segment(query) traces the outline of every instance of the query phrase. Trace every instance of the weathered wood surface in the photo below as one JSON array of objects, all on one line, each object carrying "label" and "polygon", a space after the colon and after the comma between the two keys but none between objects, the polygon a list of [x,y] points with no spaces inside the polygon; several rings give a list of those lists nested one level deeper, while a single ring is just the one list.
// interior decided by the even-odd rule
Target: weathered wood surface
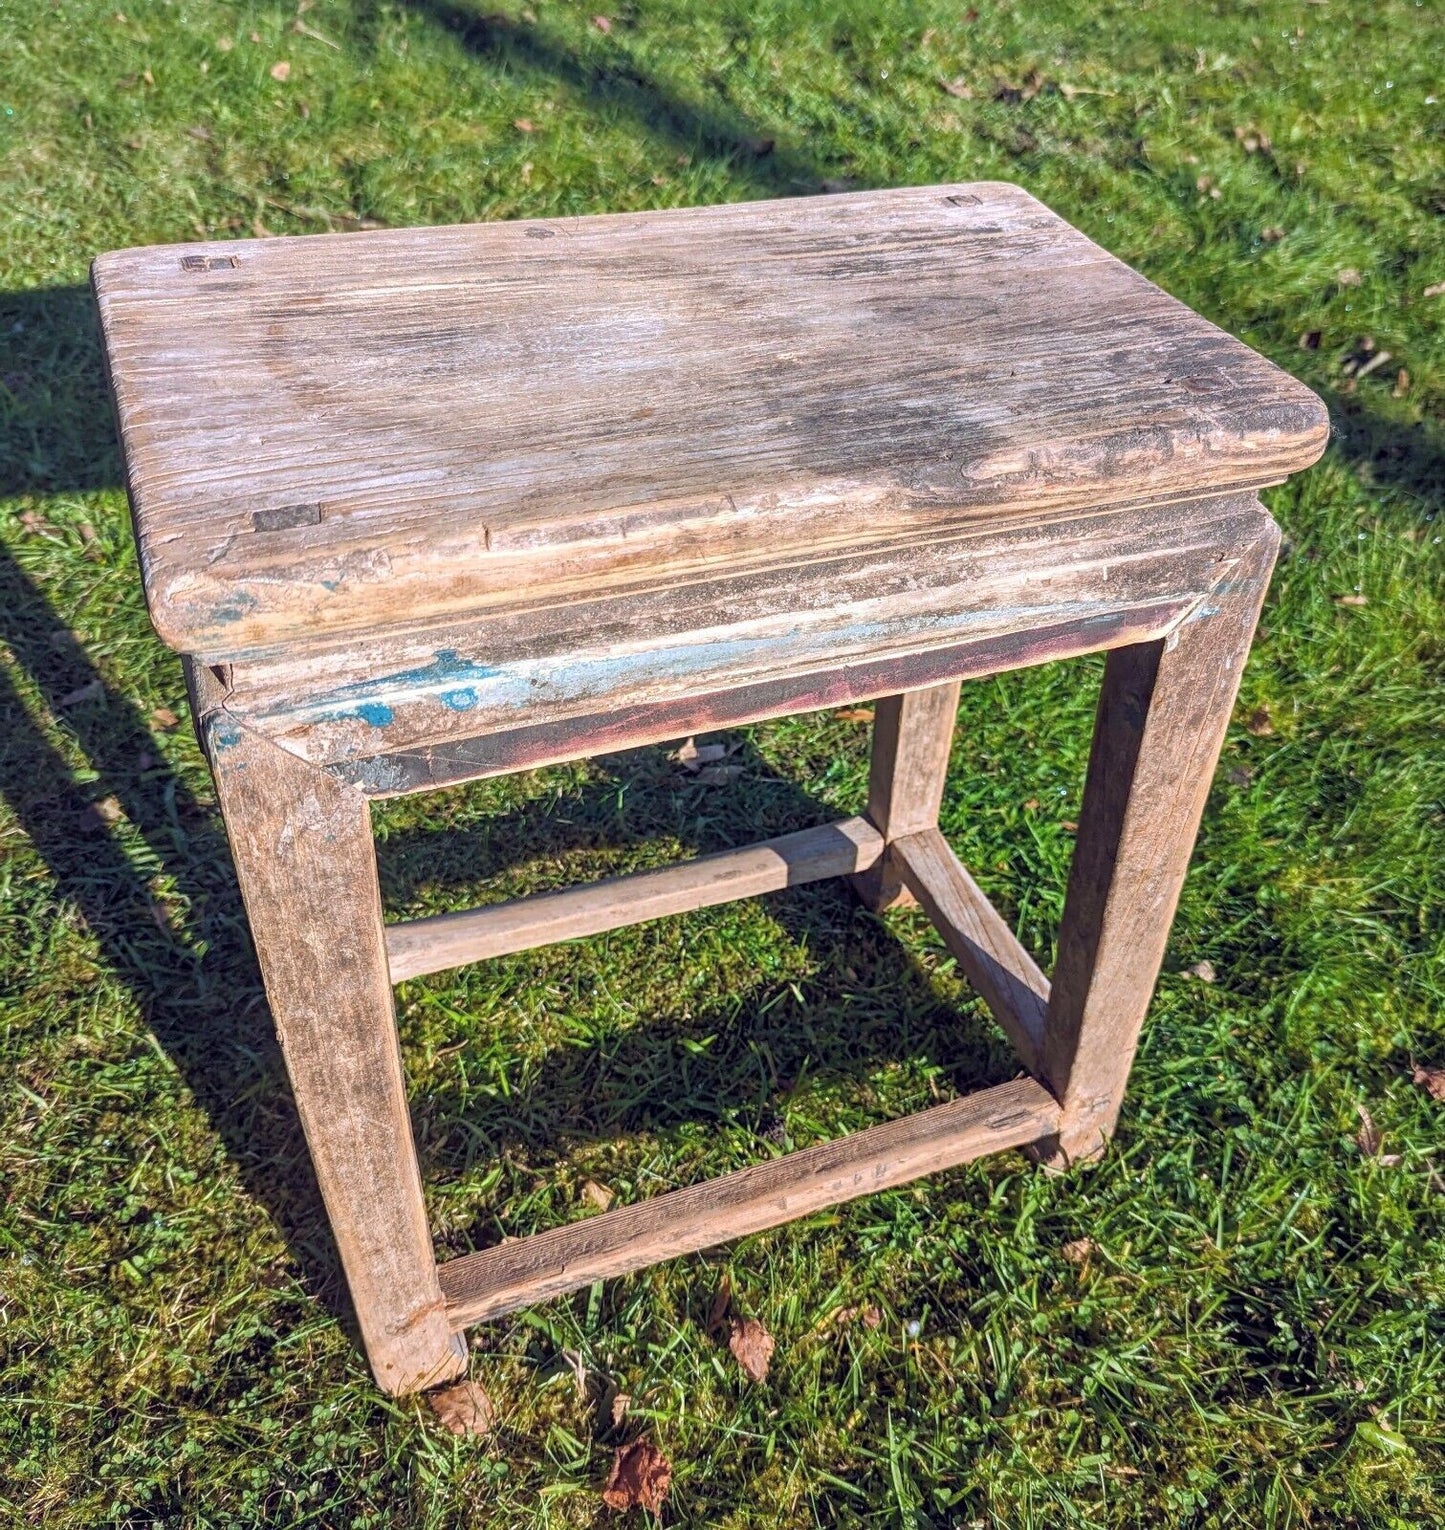
[{"label": "weathered wood surface", "polygon": [[1274,482],[1315,460],[1327,436],[1326,412],[1310,391],[1117,261],[1017,187],[976,183],[616,216],[157,247],[102,255],[93,272],[153,621],[168,643],[213,661],[276,650],[318,636],[440,624],[538,599],[567,600],[607,587],[667,588],[721,567],[747,571],[985,520],[1022,520]]},{"label": "weathered wood surface", "polygon": [[933,827],[889,843],[888,853],[897,865],[899,875],[924,909],[973,988],[982,997],[1012,1043],[1022,1064],[1035,1074],[1039,1071],[1051,984],[937,830]]},{"label": "weathered wood surface", "polygon": [[991,1153],[1045,1141],[1057,1131],[1060,1108],[1047,1091],[1031,1079],[1019,1079],[964,1098],[692,1186],[441,1264],[440,1277],[450,1321],[459,1326],[487,1319],[671,1258],[785,1223],[810,1212],[911,1181]]},{"label": "weathered wood surface", "polygon": [[[564,721],[809,676],[808,684],[788,690],[799,707],[822,706],[857,689],[864,672],[899,675],[871,692],[915,687],[949,675],[949,670],[912,676],[918,659],[946,650],[987,646],[1007,669],[1010,651],[1053,658],[1046,634],[1072,630],[1072,653],[1108,646],[1110,625],[1158,634],[1213,585],[1221,554],[1251,534],[1263,511],[1250,495],[1228,495],[1200,503],[1145,506],[1042,527],[981,529],[926,546],[910,545],[864,557],[812,561],[754,579],[725,572],[683,587],[627,596],[611,592],[413,636],[391,633],[358,638],[343,650],[300,650],[283,661],[233,664],[228,709],[285,749],[324,764]],[[1152,625],[1136,618],[1152,607]]]},{"label": "weathered wood surface", "polygon": [[883,839],[867,819],[853,818],[673,865],[610,878],[597,883],[470,910],[390,924],[385,931],[392,982],[542,945],[591,935],[691,910],[860,871],[873,863],[882,851]]},{"label": "weathered wood surface", "polygon": [[[443,1307],[413,1139],[393,1010],[368,802],[361,794],[234,725],[222,711],[208,710],[201,723],[274,1023],[370,1362],[380,1386],[393,1393],[416,1391],[462,1373],[467,1350]],[[193,670],[191,679],[204,704],[219,699],[208,671]]]},{"label": "weathered wood surface", "polygon": [[[936,826],[940,810],[962,684],[956,679],[944,684],[881,697],[876,705],[871,744],[867,816],[887,842]],[[874,865],[854,879],[855,890],[866,906],[878,910],[913,900],[913,895],[903,884],[896,859],[886,847]]]},{"label": "weathered wood surface", "polygon": [[1278,547],[1279,533],[1273,522],[1263,519],[1252,542],[1242,546],[1210,596],[1165,639],[1114,650],[1106,662],[1045,1028],[1040,1073],[1065,1107],[1058,1152],[1068,1162],[1098,1153],[1114,1127],[1221,747]]}]

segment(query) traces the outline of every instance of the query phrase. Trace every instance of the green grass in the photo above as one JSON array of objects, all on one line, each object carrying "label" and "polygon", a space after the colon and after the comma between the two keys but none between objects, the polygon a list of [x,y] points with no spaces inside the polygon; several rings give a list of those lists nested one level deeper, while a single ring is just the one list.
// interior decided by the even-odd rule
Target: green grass
[{"label": "green grass", "polygon": [[[1445,1062],[1445,295],[1445,192],[1439,3],[1072,4],[840,3],[638,0],[591,24],[602,3],[319,3],[307,10],[184,0],[6,0],[0,7],[0,1228],[0,1516],[12,1525],[581,1526],[614,1522],[597,1495],[615,1439],[577,1391],[569,1354],[634,1397],[631,1418],[676,1464],[668,1523],[728,1526],[1424,1526],[1440,1523],[1445,1455],[1445,1109],[1410,1082],[1412,1062]],[[494,1438],[455,1442],[419,1403],[380,1398],[362,1365],[270,1028],[206,774],[186,726],[179,668],[147,629],[84,281],[96,251],[157,240],[636,208],[960,178],[1016,179],[1128,261],[1321,391],[1338,434],[1322,465],[1268,499],[1288,536],[1112,1155],[1059,1181],[1008,1155],[475,1331],[474,1367],[502,1414]],[[711,911],[402,987],[398,1007],[438,1245],[450,1252],[583,1214],[589,1176],[630,1200],[1009,1076],[1007,1051],[917,914],[870,918],[831,885]],[[867,730],[822,714],[743,731],[736,787],[688,785],[658,750],[407,801],[377,814],[384,882],[392,912],[460,906],[785,831],[861,805]],[[1082,663],[967,687],[943,819],[956,846],[1041,958],[1054,942],[1098,664]],[[751,1388],[703,1326],[720,1274],[779,1340],[770,1381]],[[1353,1142],[1363,1104],[1401,1163],[1367,1161]],[[876,1303],[880,1326],[832,1322],[838,1306]],[[1349,388],[1367,338],[1393,358]],[[1098,1247],[1084,1266],[1061,1251],[1084,1236]],[[1242,726],[1263,705],[1273,733]]]}]

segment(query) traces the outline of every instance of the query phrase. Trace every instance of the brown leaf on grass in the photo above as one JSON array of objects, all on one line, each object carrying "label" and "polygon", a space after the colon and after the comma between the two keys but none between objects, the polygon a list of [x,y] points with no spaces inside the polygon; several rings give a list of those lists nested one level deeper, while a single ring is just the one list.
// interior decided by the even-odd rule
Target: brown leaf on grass
[{"label": "brown leaf on grass", "polygon": [[234,48],[234,42],[232,38],[228,36],[222,36],[216,39],[216,45],[217,50],[223,53],[228,53]]},{"label": "brown leaf on grass", "polygon": [[478,1382],[468,1381],[428,1393],[428,1400],[442,1426],[454,1435],[464,1437],[482,1436],[490,1433],[495,1424],[495,1407],[484,1389]]},{"label": "brown leaf on grass", "polygon": [[1343,607],[1357,608],[1367,606],[1369,602],[1367,597],[1358,593],[1349,593],[1334,597],[1336,604]]},{"label": "brown leaf on grass", "polygon": [[618,1391],[611,1397],[607,1411],[607,1415],[611,1428],[619,1428],[626,1417],[631,1401],[631,1395]]},{"label": "brown leaf on grass", "polygon": [[1404,398],[1409,391],[1411,378],[1408,369],[1400,368],[1397,373],[1396,381],[1392,390],[1392,398]]},{"label": "brown leaf on grass", "polygon": [[844,722],[851,723],[864,724],[873,722],[875,717],[874,708],[850,708],[837,711],[833,714],[835,719]]},{"label": "brown leaf on grass", "polygon": [[1274,734],[1271,716],[1267,706],[1260,706],[1251,712],[1245,723],[1246,730],[1252,735],[1258,737],[1268,737]]},{"label": "brown leaf on grass", "polygon": [[1036,797],[1031,797],[1022,802],[1022,807],[1028,811],[1036,811],[1040,806],[1040,800]]},{"label": "brown leaf on grass", "polygon": [[960,76],[951,80],[942,78],[937,79],[939,86],[949,95],[958,99],[972,99],[974,92],[961,75]]},{"label": "brown leaf on grass", "polygon": [[1390,1167],[1398,1166],[1403,1160],[1400,1154],[1386,1154],[1381,1151],[1384,1139],[1365,1106],[1357,1104],[1357,1110],[1362,1124],[1356,1135],[1355,1141],[1362,1155],[1368,1158],[1373,1158],[1383,1166]]},{"label": "brown leaf on grass", "polygon": [[610,1473],[602,1492],[603,1501],[611,1508],[622,1510],[641,1507],[655,1514],[660,1512],[670,1487],[672,1467],[656,1446],[645,1440],[637,1440],[616,1450]]},{"label": "brown leaf on grass", "polygon": [[1304,350],[1314,351],[1319,349],[1322,336],[1320,330],[1311,330],[1301,334],[1299,341],[1299,347]]},{"label": "brown leaf on grass", "polygon": [[1422,1067],[1417,1065],[1412,1071],[1412,1082],[1425,1089],[1433,1100],[1445,1102],[1445,1068]]},{"label": "brown leaf on grass", "polygon": [[1275,224],[1262,229],[1260,237],[1263,243],[1274,244],[1282,241],[1287,235],[1287,230],[1283,227]]},{"label": "brown leaf on grass", "polygon": [[1198,962],[1188,969],[1190,975],[1207,984],[1213,984],[1216,980],[1216,971],[1212,963],[1206,959]]},{"label": "brown leaf on grass", "polygon": [[611,1205],[615,1197],[614,1193],[607,1187],[590,1178],[582,1184],[581,1190],[582,1198],[599,1210],[605,1212]]},{"label": "brown leaf on grass", "polygon": [[524,118],[514,119],[513,125],[514,129],[524,134],[532,134],[535,130],[534,124],[530,119]]},{"label": "brown leaf on grass", "polygon": [[28,510],[21,513],[18,517],[18,521],[27,533],[34,535],[50,532],[56,529],[41,513],[32,510]]},{"label": "brown leaf on grass", "polygon": [[1098,1251],[1098,1246],[1089,1236],[1063,1244],[1060,1250],[1062,1257],[1070,1263],[1082,1266],[1087,1263],[1090,1257]]},{"label": "brown leaf on grass", "polygon": [[698,773],[704,766],[726,759],[738,746],[719,743],[697,744],[691,736],[669,757],[690,773]]},{"label": "brown leaf on grass", "polygon": [[1445,296],[1445,282],[1439,282],[1428,285],[1423,289],[1422,296],[1428,299],[1441,296]]},{"label": "brown leaf on grass", "polygon": [[1258,152],[1269,154],[1272,149],[1271,141],[1267,134],[1252,126],[1235,126],[1234,136],[1246,153],[1251,154]]},{"label": "brown leaf on grass", "polygon": [[775,1346],[775,1341],[762,1324],[754,1318],[738,1319],[732,1319],[728,1347],[749,1380],[759,1384],[766,1380],[770,1362]]},{"label": "brown leaf on grass", "polygon": [[268,71],[270,77],[279,82],[284,82],[289,79],[291,71],[291,64],[283,60],[272,64]]},{"label": "brown leaf on grass", "polygon": [[111,796],[88,805],[78,816],[77,826],[82,832],[93,833],[107,829],[119,821],[124,814],[117,797]]},{"label": "brown leaf on grass", "polygon": [[723,1326],[729,1310],[731,1299],[731,1287],[730,1272],[724,1271],[721,1280],[710,1304],[705,1324],[705,1331],[710,1336],[717,1334]]},{"label": "brown leaf on grass", "polygon": [[180,718],[170,708],[163,706],[154,708],[150,715],[151,724],[162,731],[172,731],[180,725]]},{"label": "brown leaf on grass", "polygon": [[610,33],[612,26],[612,21],[606,15],[594,15],[591,19],[591,25],[599,31],[605,34]]},{"label": "brown leaf on grass", "polygon": [[1357,287],[1361,285],[1362,279],[1360,272],[1354,268],[1342,268],[1336,271],[1336,282],[1343,287]]}]

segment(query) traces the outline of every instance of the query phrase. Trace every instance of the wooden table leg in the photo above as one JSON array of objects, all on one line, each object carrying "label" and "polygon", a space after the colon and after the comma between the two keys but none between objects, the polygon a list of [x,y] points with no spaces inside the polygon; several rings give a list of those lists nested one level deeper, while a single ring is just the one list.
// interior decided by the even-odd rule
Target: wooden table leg
[{"label": "wooden table leg", "polygon": [[[867,816],[888,843],[937,825],[960,695],[961,683],[957,680],[882,698],[876,702],[871,754]],[[858,897],[875,911],[914,900],[905,887],[896,858],[886,849],[875,866],[853,878]]]},{"label": "wooden table leg", "polygon": [[1227,573],[1205,601],[1167,638],[1114,650],[1108,656],[1087,774],[1075,856],[1071,869],[1044,1037],[1042,1076],[1064,1107],[1056,1163],[1096,1156],[1114,1128],[1145,1012],[1155,987],[1176,905],[1276,555],[1280,533],[1264,516],[1258,538],[1229,560]]},{"label": "wooden table leg", "polygon": [[419,1390],[458,1375],[466,1366],[465,1342],[447,1322],[423,1200],[396,1029],[368,804],[362,794],[235,725],[224,712],[211,712],[202,727],[269,1001],[300,1115],[373,1371],[382,1387],[393,1394]]}]

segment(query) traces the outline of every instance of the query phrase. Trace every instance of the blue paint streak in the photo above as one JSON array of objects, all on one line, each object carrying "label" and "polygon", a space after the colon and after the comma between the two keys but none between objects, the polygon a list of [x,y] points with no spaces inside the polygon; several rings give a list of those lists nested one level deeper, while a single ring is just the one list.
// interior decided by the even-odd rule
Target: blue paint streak
[{"label": "blue paint streak", "polygon": [[242,740],[241,729],[228,720],[218,720],[211,725],[209,736],[214,747],[219,750],[226,750],[238,746]]},{"label": "blue paint streak", "polygon": [[473,688],[468,687],[444,691],[440,698],[445,706],[454,711],[464,711],[476,707],[478,700],[478,692]]},{"label": "blue paint streak", "polygon": [[371,702],[355,707],[348,715],[356,717],[374,727],[381,728],[388,726],[394,719],[394,714],[391,708],[382,703]]}]

